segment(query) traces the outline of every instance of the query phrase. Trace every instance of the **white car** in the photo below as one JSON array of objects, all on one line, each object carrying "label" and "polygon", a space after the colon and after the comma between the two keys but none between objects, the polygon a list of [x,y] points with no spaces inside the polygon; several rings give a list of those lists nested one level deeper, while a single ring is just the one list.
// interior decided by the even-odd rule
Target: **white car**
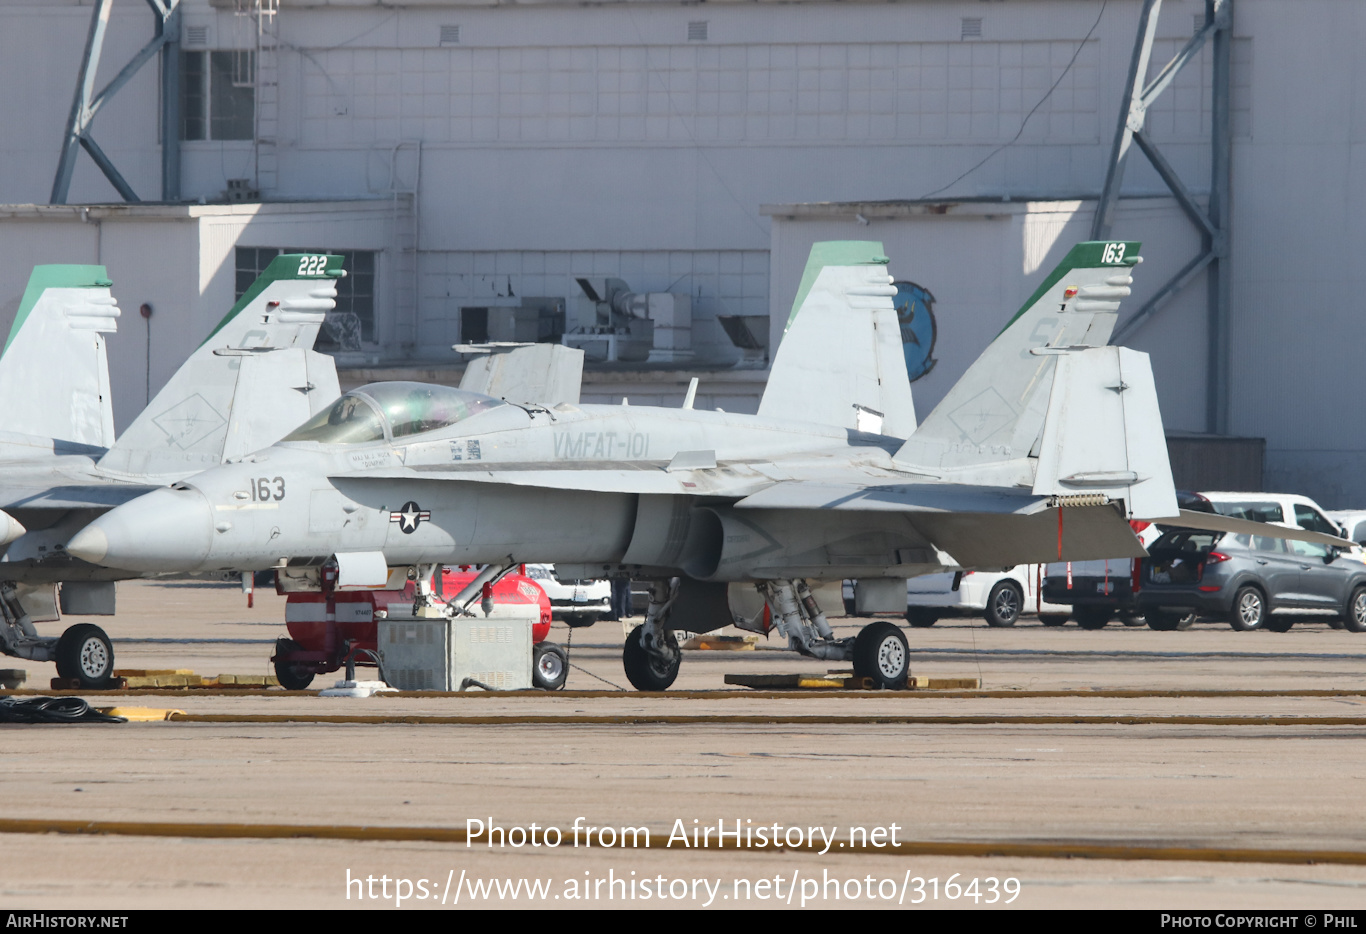
[{"label": "white car", "polygon": [[1017,566],[1005,572],[969,571],[963,573],[955,591],[953,573],[932,574],[909,579],[907,583],[907,605],[906,618],[913,627],[931,626],[942,617],[982,615],[989,625],[996,627],[1013,626],[1023,613],[1035,612],[1045,625],[1060,625],[1067,620],[1071,607],[1041,601],[1039,587],[1041,565],[1030,564]]},{"label": "white car", "polygon": [[526,564],[526,575],[536,581],[546,593],[552,605],[552,617],[562,621],[571,627],[590,626],[604,616],[611,615],[611,586],[608,580],[573,580],[561,581],[555,574],[554,566],[547,564]]},{"label": "white car", "polygon": [[1366,545],[1366,510],[1338,510],[1334,511],[1326,511],[1327,517],[1342,527],[1348,538],[1357,543]]}]

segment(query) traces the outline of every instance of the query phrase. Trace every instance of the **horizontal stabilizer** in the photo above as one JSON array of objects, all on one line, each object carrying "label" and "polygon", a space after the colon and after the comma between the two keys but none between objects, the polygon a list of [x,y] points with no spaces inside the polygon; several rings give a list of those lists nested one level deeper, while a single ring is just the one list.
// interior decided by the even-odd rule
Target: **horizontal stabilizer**
[{"label": "horizontal stabilizer", "polygon": [[760,417],[828,425],[905,439],[915,428],[914,408],[897,313],[891,298],[897,293],[887,270],[881,242],[843,241],[814,243],[758,411]]},{"label": "horizontal stabilizer", "polygon": [[311,349],[327,312],[335,306],[335,280],[345,275],[341,257],[318,254],[287,254],[276,257],[203,343],[177,371],[100,462],[102,469],[129,474],[185,476],[270,445],[337,399],[339,388],[333,360]]},{"label": "horizontal stabilizer", "polygon": [[1344,549],[1354,546],[1351,541],[1323,533],[1271,523],[1264,523],[1216,514],[1182,509],[1178,515],[1152,520],[1162,525],[1210,531],[1220,531],[1234,534],[1249,535],[1309,542]]},{"label": "horizontal stabilizer", "polygon": [[12,328],[0,358],[0,397],[5,400],[4,414],[0,418],[0,428],[6,432],[102,448],[114,444],[113,412],[104,334],[115,332],[119,313],[104,266],[70,265],[36,265],[18,306]]}]

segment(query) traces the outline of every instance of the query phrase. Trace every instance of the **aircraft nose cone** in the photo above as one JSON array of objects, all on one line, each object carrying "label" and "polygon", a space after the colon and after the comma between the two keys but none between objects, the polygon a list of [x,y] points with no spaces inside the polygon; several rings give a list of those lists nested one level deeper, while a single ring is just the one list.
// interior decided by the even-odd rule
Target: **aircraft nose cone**
[{"label": "aircraft nose cone", "polygon": [[207,558],[211,549],[213,530],[212,510],[203,494],[193,489],[161,489],[141,496],[110,511],[84,528],[68,542],[66,550],[75,557],[100,566],[136,571],[185,571],[198,569]]}]

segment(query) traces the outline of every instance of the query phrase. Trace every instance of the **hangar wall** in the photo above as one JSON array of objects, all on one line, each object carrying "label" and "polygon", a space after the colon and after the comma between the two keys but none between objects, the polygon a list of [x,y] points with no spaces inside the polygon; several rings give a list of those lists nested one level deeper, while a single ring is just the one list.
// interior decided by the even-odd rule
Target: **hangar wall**
[{"label": "hangar wall", "polygon": [[[85,263],[106,265],[113,284],[110,290],[122,309],[117,332],[107,338],[116,429],[124,428],[235,303],[234,249],[238,246],[276,247],[325,243],[334,249],[350,248],[380,250],[382,266],[397,265],[389,250],[394,221],[390,202],[222,205],[0,206],[0,334],[8,334],[33,265],[48,263]],[[145,321],[138,312],[144,302],[152,307],[152,317]]]},{"label": "hangar wall", "polygon": [[[700,300],[699,340],[716,366],[727,362],[712,315],[787,308],[772,284],[786,278],[770,255],[771,222],[759,205],[987,197],[1034,202],[1084,199],[1100,189],[1140,0],[1036,0],[906,0],[890,3],[693,4],[659,0],[589,6],[558,0],[487,6],[440,0],[289,0],[278,18],[262,114],[271,106],[271,138],[187,140],[183,145],[184,195],[219,200],[229,180],[254,174],[266,200],[412,198],[413,224],[384,245],[394,263],[378,274],[416,282],[408,293],[391,282],[371,353],[390,364],[440,361],[464,301],[571,289],[564,268],[622,274],[635,288],[685,290]],[[1347,395],[1366,327],[1360,314],[1363,182],[1356,167],[1366,129],[1366,75],[1356,53],[1366,32],[1366,5],[1335,0],[1233,0],[1232,432],[1267,438],[1267,485],[1310,493],[1328,506],[1366,505],[1366,408],[1326,401]],[[46,201],[90,12],[89,0],[0,0],[0,54],[7,80],[0,202]],[[1203,287],[1197,282],[1133,337],[1133,345],[1153,353],[1168,421],[1185,428],[1203,407]],[[100,144],[144,197],[155,196],[159,167],[158,85],[147,68],[96,118]],[[1209,79],[1205,53],[1148,112],[1150,134],[1199,196],[1208,163]],[[229,0],[184,0],[186,50],[243,49],[248,31]],[[982,236],[972,223],[935,226],[921,255],[942,255],[943,280],[982,279],[987,264],[968,248]],[[144,5],[116,2],[102,76],[133,55],[151,31]],[[1202,1],[1166,0],[1152,64],[1155,70],[1191,35]],[[1144,238],[1150,279],[1185,257],[1186,230]],[[113,190],[82,155],[72,190],[73,201],[107,202]],[[998,299],[1010,308],[1032,277],[1021,255],[998,269]],[[1157,176],[1135,155],[1124,181],[1127,196],[1161,193]],[[951,371],[948,343],[941,367],[916,385],[924,405]],[[958,250],[939,237],[977,230]],[[949,285],[942,301],[967,299],[966,286]],[[1054,88],[1021,131],[1021,122],[1056,81]]]},{"label": "hangar wall", "polygon": [[[913,281],[935,297],[930,312],[936,325],[932,368],[912,385],[918,418],[924,418],[1076,242],[1088,238],[1095,201],[979,201],[938,204],[861,202],[762,206],[773,222],[771,344],[777,345],[813,242],[834,239],[881,241],[890,260],[889,273],[896,281]],[[1204,425],[1205,331],[1203,276],[1133,335],[1127,345],[1151,354],[1164,422],[1170,430],[1200,431]],[[1121,305],[1121,318],[1152,295],[1168,275],[1196,252],[1199,241],[1190,224],[1168,198],[1124,199],[1117,212],[1113,238],[1142,241],[1143,263],[1134,269],[1133,294]]]}]

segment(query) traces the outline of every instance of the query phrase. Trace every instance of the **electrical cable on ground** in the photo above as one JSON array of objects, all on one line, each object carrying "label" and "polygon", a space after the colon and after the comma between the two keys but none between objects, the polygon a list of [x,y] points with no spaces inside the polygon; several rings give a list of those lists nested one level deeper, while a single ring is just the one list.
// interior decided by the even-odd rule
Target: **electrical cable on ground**
[{"label": "electrical cable on ground", "polygon": [[126,718],[105,714],[90,707],[84,699],[72,696],[50,697],[0,697],[0,723],[72,723],[83,722],[126,723]]}]

